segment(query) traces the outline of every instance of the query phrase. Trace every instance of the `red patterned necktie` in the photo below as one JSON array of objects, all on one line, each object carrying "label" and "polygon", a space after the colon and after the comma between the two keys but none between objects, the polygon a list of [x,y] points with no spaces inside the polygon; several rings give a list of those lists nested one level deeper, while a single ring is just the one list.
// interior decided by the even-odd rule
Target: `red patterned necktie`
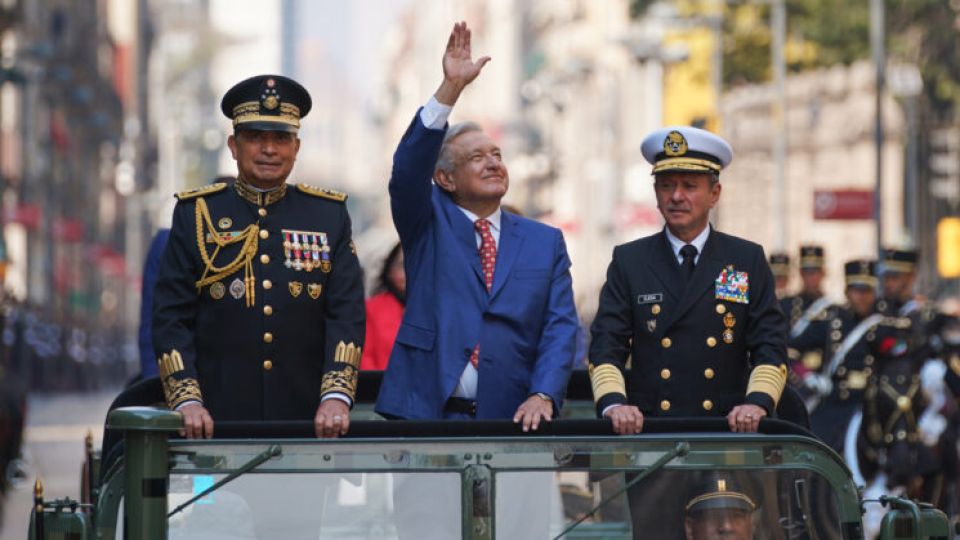
[{"label": "red patterned necktie", "polygon": [[[490,292],[492,288],[497,254],[497,249],[495,241],[491,231],[491,223],[486,219],[480,219],[475,222],[475,228],[481,237],[481,241],[479,253],[484,280],[487,291]],[[477,344],[474,349],[470,359],[471,364],[476,368],[478,364],[479,350],[479,344]]]}]

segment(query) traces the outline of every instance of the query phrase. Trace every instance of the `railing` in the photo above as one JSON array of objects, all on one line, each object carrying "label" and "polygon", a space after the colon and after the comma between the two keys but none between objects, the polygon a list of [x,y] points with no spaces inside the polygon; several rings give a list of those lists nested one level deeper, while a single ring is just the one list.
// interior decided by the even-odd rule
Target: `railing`
[{"label": "railing", "polygon": [[730,434],[724,419],[646,420],[644,434],[626,437],[612,435],[609,422],[597,420],[559,420],[546,424],[535,434],[524,434],[512,422],[352,422],[348,438],[317,441],[311,422],[217,423],[215,440],[168,439],[180,426],[179,414],[148,408],[129,408],[112,411],[107,428],[123,430],[126,449],[121,475],[118,471],[101,488],[97,522],[103,537],[112,537],[109,523],[119,523],[120,491],[128,539],[201,538],[205,531],[230,531],[233,538],[283,537],[288,538],[631,538],[631,528],[642,527],[649,538],[683,538],[684,507],[700,477],[720,471],[737,481],[759,505],[752,518],[757,538],[790,538],[805,530],[810,538],[841,537],[860,526],[859,495],[844,464],[831,450],[784,421],[763,420],[763,434]]}]

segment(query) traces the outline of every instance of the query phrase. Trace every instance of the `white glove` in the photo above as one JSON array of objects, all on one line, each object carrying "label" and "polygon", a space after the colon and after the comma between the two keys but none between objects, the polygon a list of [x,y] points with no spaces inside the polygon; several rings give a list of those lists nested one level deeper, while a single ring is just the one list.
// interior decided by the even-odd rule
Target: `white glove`
[{"label": "white glove", "polygon": [[819,373],[812,372],[806,375],[803,380],[804,386],[822,396],[825,396],[830,394],[832,390],[832,382],[829,377]]}]

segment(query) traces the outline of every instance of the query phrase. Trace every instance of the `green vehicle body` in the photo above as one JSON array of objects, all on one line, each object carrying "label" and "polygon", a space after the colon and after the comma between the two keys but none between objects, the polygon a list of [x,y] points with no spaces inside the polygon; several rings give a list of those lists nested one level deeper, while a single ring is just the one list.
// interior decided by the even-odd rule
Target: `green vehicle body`
[{"label": "green vehicle body", "polygon": [[[551,522],[548,538],[623,540],[632,538],[632,524],[625,489],[627,481],[648,492],[649,508],[643,507],[633,519],[650,525],[648,538],[664,537],[662,531],[681,531],[687,479],[712,471],[724,471],[752,483],[763,513],[755,516],[756,538],[863,538],[862,510],[864,503],[843,460],[825,445],[784,421],[764,420],[763,434],[736,434],[724,431],[724,419],[702,419],[685,425],[693,431],[672,433],[674,423],[650,418],[645,433],[634,436],[613,436],[607,422],[593,419],[592,402],[568,403],[563,416],[536,434],[525,434],[509,422],[378,422],[368,406],[357,406],[349,438],[314,440],[310,422],[285,422],[268,437],[244,437],[241,429],[229,439],[187,440],[175,438],[182,421],[178,413],[151,407],[119,408],[109,412],[106,429],[123,434],[123,457],[106,464],[90,449],[85,471],[84,501],[45,500],[38,487],[29,534],[31,539],[124,539],[211,538],[211,529],[226,538],[297,537],[276,532],[287,526],[311,538],[397,538],[403,511],[392,505],[390,493],[401,483],[443,482],[450,499],[460,496],[458,516],[436,516],[436,520],[457,520],[462,539],[487,540],[512,537],[497,528],[514,511],[518,499],[502,486],[523,484],[528,479],[587,478],[594,491],[574,500],[585,507],[569,516],[567,498],[561,501],[564,517]],[[947,539],[953,537],[947,516],[932,507],[893,497],[881,501],[891,508],[882,521],[880,539]],[[331,502],[331,486],[339,486],[338,496],[358,484],[364,485],[366,499],[359,504]],[[226,529],[248,526],[249,531],[232,537]],[[324,492],[322,508],[306,499]],[[452,504],[437,494],[437,508]]]}]

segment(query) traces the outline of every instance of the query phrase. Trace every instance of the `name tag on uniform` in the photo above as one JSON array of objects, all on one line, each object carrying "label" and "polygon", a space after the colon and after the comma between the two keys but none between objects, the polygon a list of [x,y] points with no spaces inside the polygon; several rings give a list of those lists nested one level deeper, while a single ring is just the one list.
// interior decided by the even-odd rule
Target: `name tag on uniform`
[{"label": "name tag on uniform", "polygon": [[651,294],[642,294],[638,295],[638,304],[642,305],[654,303],[662,303],[663,293],[653,293]]},{"label": "name tag on uniform", "polygon": [[749,303],[749,280],[747,272],[735,271],[734,267],[731,265],[723,269],[715,282],[715,298],[733,302],[746,304]]}]

